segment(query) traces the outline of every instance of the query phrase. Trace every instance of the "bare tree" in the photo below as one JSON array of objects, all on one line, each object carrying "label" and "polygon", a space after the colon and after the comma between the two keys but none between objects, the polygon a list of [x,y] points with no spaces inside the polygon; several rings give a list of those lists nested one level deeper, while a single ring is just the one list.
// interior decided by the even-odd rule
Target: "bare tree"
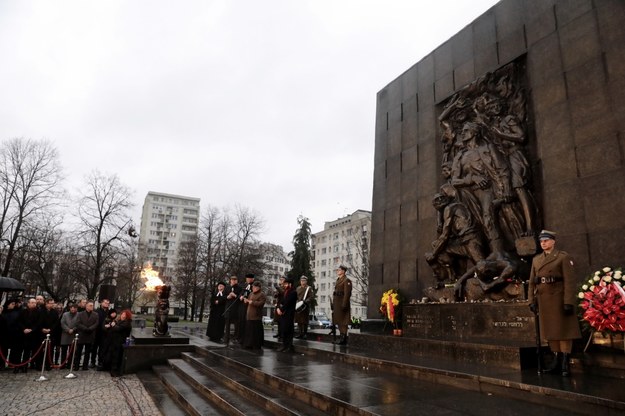
[{"label": "bare tree", "polygon": [[133,205],[131,201],[131,191],[122,183],[116,175],[106,176],[96,170],[87,178],[85,190],[79,199],[78,216],[80,223],[78,231],[78,237],[81,244],[81,258],[86,274],[81,280],[89,297],[94,298],[100,285],[111,281],[114,275],[105,273],[107,269],[115,270],[116,257],[121,245],[126,243],[130,221],[129,211]]},{"label": "bare tree", "polygon": [[69,299],[71,295],[77,291],[75,279],[68,278],[63,263],[67,258],[67,253],[71,251],[67,237],[59,227],[63,219],[59,216],[48,216],[39,220],[35,227],[25,227],[23,232],[24,248],[18,251],[19,255],[15,259],[14,264],[23,263],[23,274],[29,282],[39,287],[51,297],[58,300]]},{"label": "bare tree", "polygon": [[116,306],[123,308],[131,308],[135,303],[141,294],[141,290],[144,286],[144,282],[141,278],[141,270],[143,263],[142,259],[139,257],[138,240],[131,240],[128,244],[121,247],[117,257],[118,267],[116,280],[117,288],[117,293]]},{"label": "bare tree", "polygon": [[182,242],[179,247],[178,252],[176,268],[175,293],[176,297],[184,302],[184,319],[188,319],[188,311],[190,306],[191,312],[191,320],[195,318],[197,307],[198,297],[200,290],[198,283],[198,268],[199,264],[198,253],[198,238],[191,240]]},{"label": "bare tree", "polygon": [[264,222],[260,216],[245,207],[237,206],[233,225],[234,229],[233,238],[230,245],[231,256],[228,257],[233,261],[229,264],[233,273],[239,275],[251,272],[257,272],[263,269],[265,265],[262,259],[262,255],[259,251],[260,242],[259,237],[264,230]]},{"label": "bare tree", "polygon": [[199,321],[202,322],[205,308],[208,301],[211,305],[209,297],[213,293],[212,289],[226,272],[224,269],[224,251],[228,237],[228,218],[216,207],[208,206],[205,210],[201,217],[198,237],[198,254],[199,264],[200,292]]},{"label": "bare tree", "polygon": [[369,281],[369,245],[368,226],[367,222],[362,222],[354,225],[351,230],[351,235],[347,236],[346,247],[347,254],[344,263],[349,269],[349,276],[353,283],[352,288],[353,292],[352,301],[355,305],[367,306]]},{"label": "bare tree", "polygon": [[18,248],[22,230],[40,213],[60,203],[63,191],[60,185],[62,179],[58,153],[49,141],[37,141],[29,139],[17,138],[4,142],[0,148],[0,194],[1,202],[0,223],[0,251],[4,256],[3,263],[0,269],[0,275],[8,275],[12,272],[11,264]]}]

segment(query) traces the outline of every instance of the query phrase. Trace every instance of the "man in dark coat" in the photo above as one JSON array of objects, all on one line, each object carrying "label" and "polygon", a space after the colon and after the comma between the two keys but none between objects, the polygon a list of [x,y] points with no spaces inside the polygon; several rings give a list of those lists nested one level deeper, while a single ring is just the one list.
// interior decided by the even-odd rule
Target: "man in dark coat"
[{"label": "man in dark coat", "polygon": [[274,306],[275,304],[273,320],[277,325],[277,332],[273,337],[278,339],[279,343],[281,341],[282,335],[281,327],[280,322],[280,317],[277,313],[277,308],[282,302],[284,295],[284,284],[285,276],[279,276],[279,283],[275,285],[274,300]]},{"label": "man in dark coat", "polygon": [[296,291],[293,287],[293,279],[289,277],[284,280],[283,286],[284,288],[284,295],[281,304],[277,307],[276,312],[280,317],[280,323],[282,334],[282,348],[278,349],[279,352],[294,352],[293,342],[294,332],[294,326],[295,306],[297,302],[297,295]]},{"label": "man in dark coat", "polygon": [[110,299],[102,299],[99,307],[96,311],[99,320],[98,327],[96,330],[95,338],[92,347],[90,362],[90,367],[102,366],[103,361],[103,357],[100,350],[103,342],[103,324],[109,313],[110,305]]},{"label": "man in dark coat", "polygon": [[94,310],[94,302],[90,300],[87,303],[84,311],[78,313],[76,328],[79,335],[77,344],[75,369],[79,368],[80,358],[84,349],[85,353],[82,366],[82,370],[88,370],[89,360],[92,348],[92,345],[95,340],[96,330],[99,323],[99,319],[98,315]]},{"label": "man in dark coat", "polygon": [[[40,345],[40,337],[39,332],[41,328],[41,320],[42,316],[37,307],[37,303],[34,298],[30,298],[27,303],[27,308],[21,311],[18,321],[18,328],[23,337],[22,340],[22,361],[24,362],[29,360],[32,354],[36,352]],[[27,366],[23,366],[21,371],[26,372]],[[34,363],[30,366],[34,368]]]},{"label": "man in dark coat", "polygon": [[352,290],[352,285],[351,280],[346,277],[347,267],[341,265],[337,270],[337,278],[335,285],[331,306],[333,317],[333,324],[338,326],[340,334],[340,338],[336,343],[339,345],[346,345],[348,337],[348,326],[351,322],[351,306],[350,301]]},{"label": "man in dark coat", "polygon": [[209,339],[214,342],[221,342],[224,335],[225,319],[223,315],[226,307],[226,286],[225,282],[219,282],[216,289],[211,298],[211,305],[209,319],[206,334]]},{"label": "man in dark coat", "polygon": [[574,272],[574,264],[572,259],[566,252],[555,249],[556,232],[544,230],[538,235],[543,253],[536,255],[533,260],[530,274],[528,300],[531,310],[538,313],[540,327],[541,339],[547,340],[550,348],[555,355],[552,365],[547,368],[546,372],[552,373],[560,370],[563,377],[569,376],[569,357],[572,350],[573,340],[581,337],[579,326],[575,311],[577,284]]},{"label": "man in dark coat", "polygon": [[245,301],[249,296],[252,292],[252,286],[255,280],[255,275],[251,273],[245,274],[245,284],[242,288],[242,291],[239,297],[240,304],[239,307],[239,335],[238,339],[241,344],[243,343],[245,336],[246,325],[247,317],[247,304]]},{"label": "man in dark coat", "polygon": [[227,301],[224,313],[225,323],[224,343],[229,347],[230,337],[230,327],[232,323],[234,326],[234,333],[233,337],[236,341],[239,336],[239,308],[241,303],[239,299],[241,295],[242,289],[238,284],[238,280],[237,276],[230,276],[230,286],[227,290],[226,297]]},{"label": "man in dark coat", "polygon": [[[55,307],[55,303],[53,299],[47,299],[45,302],[45,308],[40,311],[41,316],[40,335],[41,340],[45,339],[49,334],[50,338],[50,343],[48,346],[51,358],[53,355],[52,335],[56,329],[60,324],[60,320],[57,313],[54,308]],[[43,353],[37,357],[36,362],[37,369],[41,369],[44,362],[46,365],[46,369],[49,370],[50,366],[46,357],[44,357]]]}]

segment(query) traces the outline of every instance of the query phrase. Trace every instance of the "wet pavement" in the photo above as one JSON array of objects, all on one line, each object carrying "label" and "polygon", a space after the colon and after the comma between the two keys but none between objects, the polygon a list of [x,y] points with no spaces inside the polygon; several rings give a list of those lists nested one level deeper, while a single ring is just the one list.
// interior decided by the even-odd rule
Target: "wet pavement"
[{"label": "wet pavement", "polygon": [[[270,330],[265,333],[267,347],[258,353],[236,347],[227,348],[207,341],[200,330],[189,328],[184,331],[194,345],[207,347],[212,359],[191,354],[184,359],[190,362],[207,360],[207,365],[216,367],[225,362],[228,368],[240,368],[240,373],[254,379],[242,381],[250,386],[267,377],[283,380],[286,384],[280,388],[286,391],[301,389],[308,395],[320,395],[338,403],[346,403],[366,414],[396,415],[415,414],[460,415],[482,415],[495,413],[503,415],[551,415],[592,414],[596,408],[602,408],[604,415],[624,414],[625,392],[614,387],[621,380],[577,373],[570,378],[547,375],[538,376],[535,369],[525,371],[458,364],[448,360],[409,356],[396,357],[386,353],[376,353],[349,347],[341,347],[323,342],[295,340],[297,354],[277,353]],[[404,375],[386,371],[385,366],[394,366],[398,361],[410,367]],[[416,377],[410,371],[420,372]],[[261,372],[253,377],[254,371]]]},{"label": "wet pavement", "polygon": [[133,415],[157,416],[161,414],[154,401],[136,375],[127,375],[115,378],[110,376],[108,372],[100,372],[93,370],[73,372],[77,377],[73,379],[64,379],[69,370],[54,370],[43,372],[48,381],[34,381],[40,377],[41,372],[31,370],[27,373],[13,374],[12,370],[2,370],[0,374],[0,415],[12,416],[41,415],[59,416],[80,415]]}]

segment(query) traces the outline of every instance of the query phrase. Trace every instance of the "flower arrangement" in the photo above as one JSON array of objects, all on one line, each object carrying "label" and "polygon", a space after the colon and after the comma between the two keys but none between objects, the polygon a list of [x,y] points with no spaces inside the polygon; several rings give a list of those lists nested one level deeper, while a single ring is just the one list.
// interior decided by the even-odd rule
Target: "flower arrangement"
[{"label": "flower arrangement", "polygon": [[400,314],[399,311],[400,305],[403,299],[398,289],[390,289],[383,293],[380,302],[380,306],[379,310],[382,315],[386,317],[391,323],[395,323],[398,318]]},{"label": "flower arrangement", "polygon": [[605,267],[596,272],[581,286],[581,290],[578,294],[582,311],[582,320],[592,327],[594,331],[607,332],[625,332],[625,291],[622,286],[625,282],[625,278],[620,269],[613,270],[611,267]]}]

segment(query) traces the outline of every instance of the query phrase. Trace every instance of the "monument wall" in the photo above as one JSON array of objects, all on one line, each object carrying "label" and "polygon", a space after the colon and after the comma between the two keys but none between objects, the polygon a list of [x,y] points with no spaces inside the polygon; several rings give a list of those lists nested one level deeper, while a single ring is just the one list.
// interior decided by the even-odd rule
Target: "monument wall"
[{"label": "monument wall", "polygon": [[625,0],[503,0],[467,26],[380,91],[377,100],[370,264],[369,317],[377,317],[380,295],[391,287],[398,287],[411,299],[420,299],[424,290],[433,284],[433,272],[425,257],[437,235],[437,213],[432,204],[432,198],[442,186],[441,165],[443,150],[439,118],[450,98],[479,79],[512,63],[522,68],[527,111],[527,157],[533,178],[531,188],[538,211],[535,228],[547,228],[558,232],[558,248],[568,251],[576,261],[580,280],[590,272],[606,265],[625,265],[625,71]]}]

